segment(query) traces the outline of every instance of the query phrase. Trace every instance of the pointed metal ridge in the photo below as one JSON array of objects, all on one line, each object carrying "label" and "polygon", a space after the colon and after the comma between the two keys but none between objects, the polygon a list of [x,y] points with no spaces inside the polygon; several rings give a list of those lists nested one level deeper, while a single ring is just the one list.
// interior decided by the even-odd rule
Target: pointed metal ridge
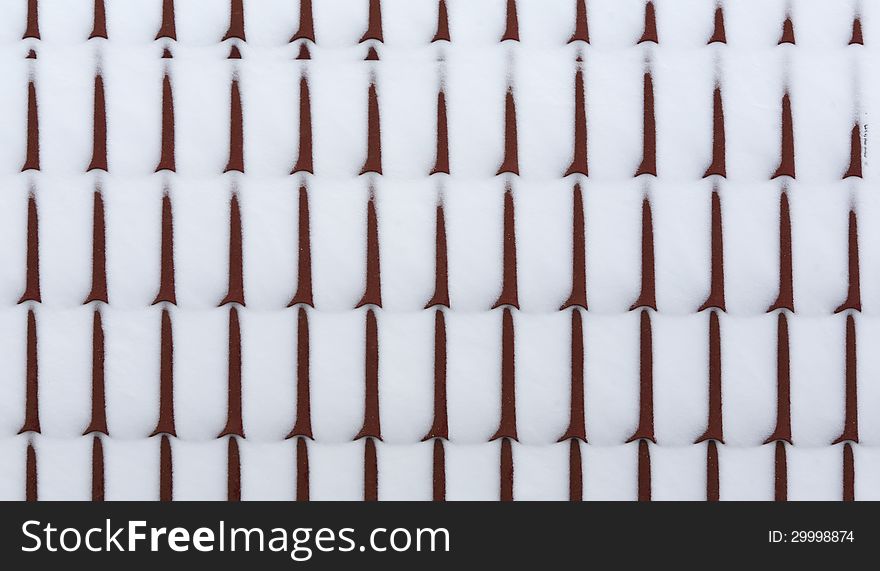
[{"label": "pointed metal ridge", "polygon": [[87,435],[91,433],[101,433],[109,436],[106,418],[106,408],[104,374],[104,333],[100,311],[96,308],[93,315],[92,356],[91,411],[91,420],[83,435]]},{"label": "pointed metal ridge", "polygon": [[652,74],[649,68],[644,74],[643,79],[643,153],[642,160],[634,176],[639,176],[645,174],[657,177],[656,158],[656,131],[654,101],[654,92]]},{"label": "pointed metal ridge", "polygon": [[289,307],[299,304],[314,307],[312,288],[311,263],[310,217],[309,210],[308,191],[304,183],[299,190],[298,227],[297,289],[288,306]]},{"label": "pointed metal ridge", "polygon": [[785,444],[783,440],[777,440],[775,446],[774,491],[774,500],[777,502],[786,502],[788,493],[787,476],[788,472],[787,467],[787,458]]},{"label": "pointed metal ridge", "polygon": [[316,41],[314,27],[312,4],[312,0],[300,0],[299,24],[297,30],[290,39],[290,43],[300,40],[309,40],[314,43]]},{"label": "pointed metal ridge", "polygon": [[236,303],[245,307],[245,297],[243,275],[243,242],[241,216],[237,194],[233,191],[230,201],[230,232],[229,251],[228,284],[227,294],[219,304],[221,306],[231,303]]},{"label": "pointed metal ridge", "polygon": [[241,502],[241,463],[239,447],[236,436],[231,436],[228,438],[227,451],[227,502]]},{"label": "pointed metal ridge", "polygon": [[653,397],[653,363],[652,332],[650,314],[649,310],[643,309],[640,316],[640,356],[639,383],[640,387],[639,394],[639,424],[634,434],[628,439],[627,443],[647,440],[656,443],[654,432]]},{"label": "pointed metal ridge", "polygon": [[570,439],[580,439],[587,443],[584,402],[584,356],[582,320],[579,308],[574,308],[571,312],[571,363],[570,386],[570,405],[569,424],[565,433],[560,437],[559,442]]},{"label": "pointed metal ridge", "polygon": [[165,302],[176,305],[174,257],[173,216],[172,205],[168,190],[166,190],[162,199],[161,230],[160,279],[159,289],[153,303],[155,305],[161,302]]},{"label": "pointed metal ridge", "polygon": [[109,303],[107,288],[106,271],[105,225],[104,206],[103,200],[100,190],[94,192],[93,211],[92,268],[92,283],[90,292],[83,303],[87,304],[93,301],[100,301],[104,303]]},{"label": "pointed metal ridge", "polygon": [[860,281],[859,258],[857,219],[855,210],[851,209],[849,213],[848,240],[848,291],[846,299],[842,304],[835,309],[834,313],[840,313],[848,310],[861,311]]},{"label": "pointed metal ridge", "polygon": [[34,502],[38,501],[38,488],[37,461],[36,452],[32,441],[29,441],[26,450],[25,486],[25,497],[27,502]]},{"label": "pointed metal ridge", "polygon": [[31,60],[35,60],[37,59],[37,55],[35,50],[34,49],[30,49],[27,54],[26,53],[25,59]]},{"label": "pointed metal ridge", "polygon": [[362,37],[360,38],[359,43],[365,42],[369,40],[374,40],[380,42],[384,41],[383,37],[382,18],[381,4],[380,0],[369,0],[368,17],[368,23],[367,28]]},{"label": "pointed metal ridge", "polygon": [[238,60],[242,59],[242,55],[239,48],[236,44],[233,44],[230,49],[229,55],[228,55],[227,59],[234,60]]},{"label": "pointed metal ridge", "polygon": [[502,162],[496,175],[507,174],[519,175],[518,148],[517,122],[516,107],[513,91],[513,86],[509,83],[505,97],[505,121],[504,144],[504,157]]},{"label": "pointed metal ridge", "polygon": [[40,280],[39,237],[39,220],[35,195],[33,190],[30,190],[28,198],[26,252],[26,269],[25,290],[17,303],[20,304],[28,301],[41,303]]},{"label": "pointed metal ridge", "polygon": [[782,33],[778,43],[778,45],[789,44],[793,45],[796,44],[793,24],[790,11],[786,16],[782,26]]},{"label": "pointed metal ridge", "polygon": [[644,31],[637,43],[638,44],[649,42],[659,44],[659,40],[657,30],[655,8],[653,1],[649,0],[648,1],[645,6],[644,23]]},{"label": "pointed metal ridge", "polygon": [[161,316],[160,361],[159,416],[156,427],[150,436],[163,435],[163,445],[167,435],[176,436],[174,413],[173,366],[173,350],[172,325],[169,310],[163,307]]},{"label": "pointed metal ridge", "polygon": [[448,425],[446,379],[446,360],[447,356],[446,347],[446,332],[445,317],[443,311],[438,308],[435,312],[434,343],[434,359],[433,370],[434,374],[433,419],[431,427],[422,440],[426,441],[432,439],[448,439]]},{"label": "pointed metal ridge", "polygon": [[226,33],[220,42],[235,38],[246,42],[244,23],[244,15],[243,0],[230,0],[230,19],[228,28]]},{"label": "pointed metal ridge", "polygon": [[768,309],[768,313],[781,308],[794,312],[792,257],[791,223],[787,191],[783,188],[780,198],[779,257],[779,294],[774,303]]},{"label": "pointed metal ridge", "polygon": [[311,104],[309,83],[307,74],[303,72],[300,79],[299,138],[298,153],[297,160],[291,172],[293,174],[300,172],[306,172],[314,175],[313,159],[312,121],[311,116]]},{"label": "pointed metal ridge", "polygon": [[588,142],[586,108],[584,82],[582,64],[577,64],[574,83],[574,120],[573,143],[573,155],[572,162],[564,176],[575,174],[580,174],[588,177]]},{"label": "pointed metal ridge", "polygon": [[859,443],[858,417],[857,394],[857,355],[855,319],[851,313],[846,316],[845,365],[845,402],[844,425],[842,432],[838,438],[831,445],[847,442]]},{"label": "pointed metal ridge", "polygon": [[105,5],[104,0],[94,0],[93,23],[93,27],[88,39],[99,38],[107,39],[107,35],[105,9]]},{"label": "pointed metal ridge", "polygon": [[356,309],[367,305],[382,307],[381,286],[380,252],[378,226],[375,202],[375,192],[371,187],[367,207],[367,223],[365,277],[365,289],[362,297],[355,307]]},{"label": "pointed metal ridge", "polygon": [[[156,168],[156,173],[166,169],[171,172],[176,172],[175,151],[175,127],[173,93],[170,77],[167,68],[163,77],[162,100],[161,139],[161,151],[159,163]],[[170,58],[170,52],[168,54]]]},{"label": "pointed metal ridge", "polygon": [[[241,356],[241,334],[238,313],[235,306],[231,306],[229,313],[228,336],[227,419],[226,425],[218,436],[220,438],[231,436],[245,437],[243,426],[242,411]],[[230,441],[235,440],[231,437]]]},{"label": "pointed metal ridge", "polygon": [[842,501],[847,502],[851,502],[855,501],[855,472],[853,448],[850,442],[846,442],[843,447],[842,478],[843,483],[842,488]]},{"label": "pointed metal ridge", "polygon": [[721,205],[718,188],[712,190],[711,203],[711,221],[710,225],[711,241],[711,247],[710,292],[705,302],[699,307],[698,311],[715,308],[726,312],[724,285],[724,263],[723,230]]},{"label": "pointed metal ridge", "polygon": [[779,166],[771,178],[775,178],[785,176],[795,178],[795,163],[794,134],[790,96],[787,87],[782,97],[781,108],[781,131],[780,162]]},{"label": "pointed metal ridge", "polygon": [[27,6],[26,29],[21,39],[35,38],[33,39],[40,39],[38,0],[27,0]]},{"label": "pointed metal ridge", "polygon": [[790,355],[788,325],[785,311],[780,311],[778,315],[777,336],[777,391],[776,426],[773,433],[763,443],[768,444],[780,440],[792,444],[790,406],[791,408],[790,389]]},{"label": "pointed metal ridge", "polygon": [[25,416],[23,424],[18,434],[29,433],[41,433],[38,400],[39,396],[38,353],[38,340],[36,320],[34,310],[29,308],[27,314],[26,349],[26,367]]},{"label": "pointed metal ridge", "polygon": [[654,254],[654,248],[653,227],[651,207],[647,193],[642,202],[642,231],[641,266],[641,288],[639,296],[629,309],[633,310],[641,307],[645,307],[657,310],[655,287]]},{"label": "pointed metal ridge", "polygon": [[726,178],[726,140],[723,101],[720,83],[716,83],[713,95],[713,130],[712,161],[702,177],[706,178],[714,175]]},{"label": "pointed metal ridge", "polygon": [[441,81],[441,85],[437,95],[437,112],[436,135],[436,148],[435,163],[430,175],[441,173],[450,174],[449,156],[448,133],[447,110],[445,89]]},{"label": "pointed metal ridge", "polygon": [[107,157],[107,130],[104,87],[103,78],[100,71],[95,75],[94,84],[94,89],[93,142],[92,159],[86,171],[101,170],[108,172]]},{"label": "pointed metal ridge", "polygon": [[433,43],[439,41],[451,41],[451,37],[449,28],[448,15],[446,0],[438,0],[438,14],[436,31],[431,41]]},{"label": "pointed metal ridge", "polygon": [[304,42],[299,45],[299,50],[295,59],[299,61],[310,60],[311,56],[307,43]]},{"label": "pointed metal ridge", "polygon": [[380,421],[379,378],[379,347],[377,321],[373,309],[368,309],[366,313],[365,358],[365,376],[364,419],[362,427],[354,438],[356,440],[367,437],[367,443],[371,442],[371,437],[382,441]]},{"label": "pointed metal ridge", "polygon": [[309,501],[310,494],[308,446],[305,438],[297,438],[296,447],[296,501],[301,502]]},{"label": "pointed metal ridge", "polygon": [[510,307],[504,307],[502,318],[502,340],[501,373],[500,418],[498,429],[490,439],[492,441],[500,438],[503,442],[509,439],[518,440],[517,433],[516,407],[515,368],[515,337],[514,322]]},{"label": "pointed metal ridge", "polygon": [[578,502],[583,501],[583,468],[579,441],[576,439],[571,439],[569,449],[569,502]]},{"label": "pointed metal ridge", "polygon": [[650,448],[647,440],[642,439],[638,441],[638,502],[650,502],[652,494],[651,489],[652,482],[650,456]]},{"label": "pointed metal ridge", "polygon": [[852,25],[852,31],[851,38],[848,44],[851,45],[864,45],[861,18],[859,14],[857,13],[854,18]]},{"label": "pointed metal ridge", "polygon": [[586,2],[588,0],[575,0],[576,8],[575,23],[575,27],[571,37],[568,41],[569,44],[577,41],[581,41],[589,44],[590,42],[589,36],[588,17]]},{"label": "pointed metal ridge", "polygon": [[720,498],[719,466],[717,446],[715,440],[709,440],[707,446],[706,502],[718,502]]},{"label": "pointed metal ridge", "polygon": [[708,425],[706,431],[694,443],[699,443],[709,440],[714,440],[724,444],[723,432],[722,413],[722,374],[720,329],[718,311],[711,311],[709,322],[709,400]]},{"label": "pointed metal ridge", "polygon": [[162,434],[160,440],[160,463],[159,486],[159,498],[161,502],[171,502],[173,499],[173,465],[172,450],[169,438],[167,434]]},{"label": "pointed metal ridge", "polygon": [[245,172],[243,149],[243,122],[241,98],[237,76],[233,73],[233,78],[231,83],[230,118],[229,160],[223,172],[237,171],[241,173]]},{"label": "pointed metal ridge", "polygon": [[435,306],[440,306],[451,307],[448,288],[448,271],[447,248],[447,240],[445,222],[445,215],[442,200],[437,203],[435,223],[435,281],[434,294],[425,306],[425,310]]},{"label": "pointed metal ridge", "polygon": [[162,9],[162,17],[161,24],[155,39],[168,38],[176,41],[176,26],[175,19],[174,0],[163,0]]},{"label": "pointed metal ridge", "polygon": [[380,59],[377,51],[375,45],[370,45],[365,56],[364,61],[379,61]]},{"label": "pointed metal ridge", "polygon": [[500,502],[510,502],[514,501],[514,467],[511,441],[507,438],[503,438],[501,442],[500,461]]},{"label": "pointed metal ridge", "polygon": [[92,450],[92,472],[91,487],[92,491],[91,498],[91,502],[103,502],[105,499],[105,489],[104,458],[103,445],[99,434],[93,435]]},{"label": "pointed metal ridge", "polygon": [[727,44],[723,10],[720,0],[719,1],[716,6],[714,17],[714,25],[713,32],[707,44],[718,43]]},{"label": "pointed metal ridge", "polygon": [[374,502],[378,501],[378,480],[379,472],[377,462],[377,454],[375,441],[371,438],[366,438],[364,445],[364,490],[363,501],[368,502]]},{"label": "pointed metal ridge", "polygon": [[311,420],[310,393],[310,350],[308,312],[304,307],[299,307],[297,319],[296,376],[296,416],[294,426],[286,438],[303,437],[313,439]]},{"label": "pointed metal ridge", "polygon": [[21,170],[24,172],[30,170],[40,171],[39,120],[39,115],[35,84],[32,76],[28,83],[28,100],[27,123],[27,139],[26,156],[24,164]]},{"label": "pointed metal ridge", "polygon": [[381,139],[380,112],[375,77],[372,77],[370,83],[368,90],[368,109],[367,150],[365,162],[359,174],[365,174],[369,173],[382,174],[382,154]]},{"label": "pointed metal ridge", "polygon": [[586,255],[584,210],[582,193],[580,183],[575,183],[573,191],[572,238],[572,286],[570,295],[560,308],[562,310],[572,307],[577,306],[587,309],[586,275]]},{"label": "pointed metal ridge", "polygon": [[519,309],[518,294],[517,262],[515,217],[513,191],[509,182],[505,184],[503,215],[503,232],[502,287],[499,296],[491,309],[495,309],[504,306],[509,306]]},{"label": "pointed metal ridge", "polygon": [[432,484],[432,500],[435,502],[442,502],[446,501],[446,470],[445,453],[443,441],[438,438],[433,440]]},{"label": "pointed metal ridge", "polygon": [[860,126],[858,122],[856,122],[853,127],[851,133],[851,147],[849,167],[843,176],[844,179],[851,177],[862,178],[862,162],[861,158],[862,152]]},{"label": "pointed metal ridge", "polygon": [[516,0],[507,0],[506,9],[506,22],[504,34],[502,36],[500,41],[511,40],[518,42],[520,40],[519,35],[518,16],[517,11]]}]

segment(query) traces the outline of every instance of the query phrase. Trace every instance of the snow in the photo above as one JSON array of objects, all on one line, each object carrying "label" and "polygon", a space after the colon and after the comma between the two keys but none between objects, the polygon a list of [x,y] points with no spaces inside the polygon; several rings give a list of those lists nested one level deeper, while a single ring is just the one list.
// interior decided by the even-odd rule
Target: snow
[{"label": "snow", "polygon": [[[490,310],[502,289],[504,191],[510,187],[515,206],[519,308],[514,310],[518,442],[513,443],[515,499],[568,498],[569,442],[557,442],[569,423],[571,310],[560,311],[572,284],[572,185],[581,184],[586,230],[587,312],[582,311],[587,444],[580,443],[585,499],[637,499],[637,443],[624,443],[636,431],[639,413],[639,311],[629,311],[641,288],[642,199],[648,197],[653,212],[657,311],[652,310],[655,444],[650,445],[654,500],[705,499],[706,444],[694,445],[708,419],[708,312],[696,313],[710,291],[710,194],[717,189],[722,203],[726,312],[720,315],[724,443],[719,445],[720,495],[724,499],[773,499],[774,444],[764,445],[776,422],[776,314],[766,314],[779,286],[779,194],[786,189],[791,208],[795,314],[789,314],[793,446],[787,445],[790,499],[840,499],[842,447],[830,443],[841,434],[844,419],[844,316],[832,314],[847,296],[848,211],[858,215],[862,312],[856,313],[860,444],[854,445],[856,498],[877,498],[880,360],[871,351],[880,336],[876,112],[880,79],[873,66],[880,15],[877,3],[819,0],[725,0],[727,44],[710,46],[715,1],[655,0],[660,44],[635,45],[643,29],[644,0],[589,0],[590,45],[572,44],[574,1],[518,0],[521,42],[498,42],[504,30],[506,1],[447,0],[453,42],[432,42],[437,1],[386,0],[382,3],[385,43],[376,44],[381,62],[364,62],[367,1],[315,0],[313,60],[294,61],[300,44],[288,44],[300,18],[297,2],[245,1],[246,41],[220,41],[229,23],[229,1],[194,0],[176,3],[177,41],[153,40],[162,18],[160,0],[107,0],[108,38],[86,41],[92,24],[92,0],[40,0],[40,40],[20,40],[26,16],[26,1],[8,2],[0,22],[0,498],[24,498],[25,446],[38,451],[40,499],[89,499],[92,436],[82,436],[91,416],[91,315],[98,305],[104,325],[108,437],[104,436],[107,499],[158,499],[159,438],[148,438],[157,425],[161,311],[168,309],[173,324],[176,438],[172,438],[175,499],[225,499],[229,307],[217,307],[228,289],[230,199],[235,192],[241,207],[246,307],[242,307],[242,498],[290,500],[296,493],[295,441],[284,440],[296,419],[297,309],[285,307],[294,295],[301,258],[297,239],[300,185],[306,186],[310,210],[313,309],[309,308],[312,441],[309,440],[311,499],[362,499],[364,443],[351,441],[364,422],[365,309],[354,309],[365,289],[366,203],[373,198],[378,220],[383,308],[375,308],[379,331],[379,389],[383,441],[378,443],[379,498],[431,500],[432,442],[421,443],[433,420],[434,310],[423,309],[434,291],[435,211],[444,207],[451,309],[443,309],[447,327],[449,440],[446,444],[447,499],[498,500],[500,443],[489,441],[500,421],[501,309]],[[91,288],[93,192],[100,190],[105,206],[109,304],[81,305]],[[17,435],[24,421],[26,312],[35,311],[38,332],[40,434]],[[583,55],[590,175],[563,177],[572,157],[575,57]],[[168,191],[173,207],[176,306],[152,306],[159,283],[162,194]],[[28,194],[33,192],[39,211],[41,303],[17,304],[25,282]],[[658,177],[632,177],[642,157],[643,75],[649,69],[654,81]],[[85,172],[92,152],[93,91],[97,71],[105,80],[109,172]],[[161,144],[162,77],[167,71],[174,90],[176,172],[155,172]],[[358,176],[366,156],[368,88],[375,79],[381,113],[383,174]],[[786,89],[792,98],[797,179],[769,180],[780,160],[780,101]],[[230,82],[236,78],[242,91],[245,173],[223,173],[229,154]],[[702,179],[712,153],[712,94],[721,85],[726,129],[727,179]],[[315,174],[289,174],[299,152],[300,77],[310,88]],[[509,86],[516,99],[520,175],[495,176],[504,154],[505,95]],[[20,173],[26,151],[27,80],[35,80],[40,118],[40,171]],[[435,161],[436,96],[442,86],[447,102],[451,175],[427,176]],[[860,124],[864,178],[841,180],[849,162],[851,127]],[[777,46],[789,5],[798,45]],[[858,7],[866,45],[847,46]],[[227,60],[233,43],[244,59]]]}]

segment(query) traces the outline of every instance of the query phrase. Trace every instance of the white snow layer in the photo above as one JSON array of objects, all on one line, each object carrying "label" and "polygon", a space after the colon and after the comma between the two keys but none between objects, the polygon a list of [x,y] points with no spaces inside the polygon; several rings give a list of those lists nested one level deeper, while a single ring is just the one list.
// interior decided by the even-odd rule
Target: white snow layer
[{"label": "white snow layer", "polygon": [[[653,213],[658,311],[653,315],[655,445],[651,445],[653,499],[705,499],[706,444],[692,444],[705,430],[708,411],[708,312],[695,313],[710,291],[710,193],[717,186],[723,211],[726,312],[721,314],[724,444],[719,446],[721,499],[773,499],[773,445],[764,445],[776,422],[776,315],[765,313],[779,288],[779,196],[785,186],[790,200],[796,313],[788,315],[791,343],[791,418],[794,446],[788,446],[789,499],[839,499],[842,446],[829,446],[844,425],[844,315],[831,315],[847,293],[847,223],[850,208],[858,213],[862,312],[857,314],[859,444],[854,445],[856,498],[880,498],[880,358],[873,349],[880,339],[880,205],[872,115],[879,106],[880,6],[873,2],[741,0],[723,2],[728,44],[705,46],[713,26],[714,0],[655,0],[660,44],[635,44],[643,29],[644,0],[588,0],[591,44],[570,44],[575,1],[518,0],[520,42],[502,42],[505,0],[447,0],[453,42],[429,43],[436,27],[436,0],[382,0],[385,43],[378,46],[381,62],[364,62],[367,0],[315,0],[313,60],[295,62],[298,4],[284,0],[244,1],[247,43],[237,42],[244,59],[227,60],[231,42],[219,43],[230,20],[227,0],[176,2],[177,42],[153,41],[161,19],[161,0],[107,0],[108,40],[86,40],[92,24],[92,0],[40,0],[40,40],[22,40],[26,1],[7,1],[0,25],[0,261],[0,397],[0,498],[23,499],[26,444],[37,449],[40,499],[89,499],[91,438],[81,436],[91,416],[91,307],[81,305],[91,288],[92,194],[99,185],[106,204],[108,305],[101,308],[105,328],[108,437],[103,437],[108,499],[158,499],[159,441],[149,437],[158,419],[160,307],[151,305],[159,283],[161,196],[167,188],[173,201],[177,306],[169,308],[174,329],[174,499],[225,500],[226,440],[217,438],[227,420],[227,308],[217,308],[227,289],[230,195],[237,192],[241,207],[246,308],[239,308],[242,336],[242,499],[292,499],[296,488],[295,443],[286,439],[296,411],[296,311],[286,307],[296,285],[298,188],[308,185],[315,310],[309,310],[313,441],[309,445],[312,499],[362,499],[364,442],[351,442],[364,421],[364,309],[353,309],[365,289],[366,207],[372,187],[378,215],[383,308],[377,309],[382,442],[378,442],[379,499],[431,499],[431,442],[420,442],[433,421],[433,312],[422,309],[434,290],[435,207],[442,199],[446,219],[451,310],[446,310],[449,428],[446,458],[447,499],[498,500],[500,443],[488,442],[500,422],[501,310],[489,311],[501,288],[503,192],[509,183],[514,197],[520,311],[515,311],[517,442],[513,442],[516,499],[568,499],[569,442],[556,443],[569,424],[571,313],[558,311],[571,289],[571,186],[583,186],[589,311],[583,313],[587,445],[581,443],[584,499],[636,499],[637,443],[624,444],[637,428],[639,408],[639,315],[628,310],[640,291],[642,199],[649,195]],[[571,160],[575,56],[584,58],[590,177],[561,177]],[[16,435],[24,420],[26,312],[31,308],[37,318],[41,434]],[[654,78],[658,177],[632,178],[642,154],[642,75],[648,64]],[[41,303],[16,305],[25,284],[27,200],[32,191],[38,204]],[[94,75],[103,75],[106,95],[109,172],[84,173],[91,156]],[[177,173],[154,173],[160,150],[162,77],[167,68],[174,90]],[[288,176],[298,152],[300,74],[310,79],[315,175]],[[234,72],[241,83],[246,174],[221,174],[228,158],[230,82]],[[712,90],[717,80],[723,85],[728,179],[701,179],[712,150]],[[368,84],[376,78],[381,116],[383,176],[358,176],[366,154]],[[786,87],[791,94],[798,179],[770,180],[780,156],[780,99]],[[495,176],[504,152],[504,96],[509,83],[516,97],[520,176]],[[436,93],[441,81],[447,95],[451,175],[427,176],[435,159]],[[39,104],[41,171],[20,172],[26,148],[27,82],[35,80]],[[863,127],[863,178],[840,180],[849,162],[849,136],[855,121]],[[777,46],[787,5],[794,23],[797,46]],[[861,18],[866,45],[847,46],[856,7]],[[175,57],[159,59],[167,44]]]}]

